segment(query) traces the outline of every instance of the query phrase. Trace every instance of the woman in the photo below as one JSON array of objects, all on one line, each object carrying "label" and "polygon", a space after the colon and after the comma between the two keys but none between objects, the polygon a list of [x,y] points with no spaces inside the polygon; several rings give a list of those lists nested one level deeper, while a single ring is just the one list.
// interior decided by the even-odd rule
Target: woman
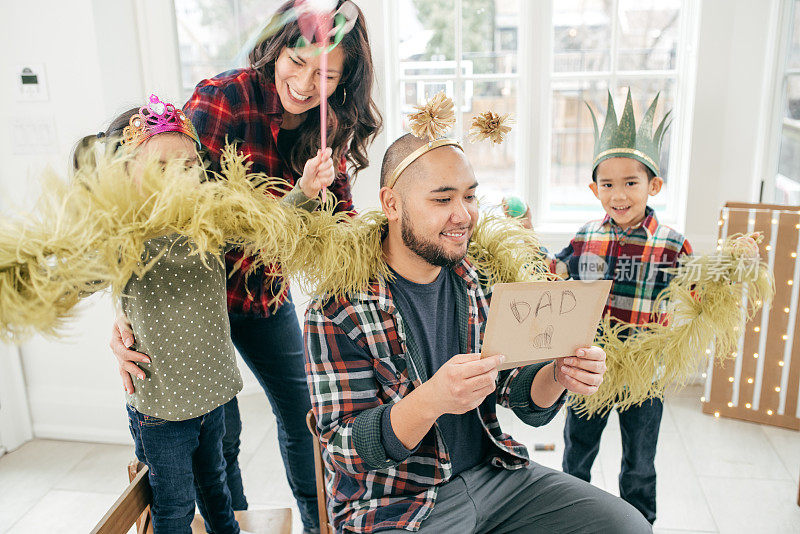
[{"label": "woman", "polygon": [[[315,47],[295,48],[301,34],[297,22],[291,22],[256,46],[250,55],[250,67],[229,71],[199,83],[184,109],[209,153],[212,167],[218,166],[221,151],[227,141],[237,143],[237,149],[249,156],[253,171],[281,177],[294,184],[301,175],[305,162],[315,156],[320,148],[319,89],[319,59]],[[302,337],[289,291],[279,293],[279,284],[270,282],[262,268],[245,278],[250,261],[238,250],[226,254],[228,306],[233,343],[268,395],[277,423],[279,443],[289,483],[297,501],[306,532],[318,532],[317,509],[312,444],[304,419],[311,406],[304,372]],[[354,175],[368,165],[366,149],[381,127],[381,118],[371,96],[374,74],[364,15],[350,0],[338,0],[337,11],[355,23],[328,56],[329,143],[338,173],[329,189],[339,202],[337,210],[353,210],[348,165]],[[226,430],[223,446],[234,509],[246,509],[238,460],[241,424],[236,398],[224,406]],[[145,362],[147,356],[128,350],[134,340],[123,316],[118,318],[113,329],[111,347],[120,364],[120,372],[126,389],[132,390],[131,375],[141,372],[134,362]],[[295,5],[290,0],[277,9],[276,18],[287,12]]]}]

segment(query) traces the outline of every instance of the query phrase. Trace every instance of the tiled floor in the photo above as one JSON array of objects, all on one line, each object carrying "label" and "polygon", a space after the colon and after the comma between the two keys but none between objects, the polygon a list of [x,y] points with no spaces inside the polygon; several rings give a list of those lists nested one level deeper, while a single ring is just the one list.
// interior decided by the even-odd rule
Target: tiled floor
[{"label": "tiled floor", "polygon": [[[657,455],[659,518],[654,526],[657,533],[800,533],[800,508],[796,503],[800,470],[800,433],[721,418],[717,419],[702,414],[697,400],[700,390],[688,389],[667,399]],[[126,485],[125,465],[133,456],[132,447],[42,440],[35,440],[0,458],[0,532],[22,534],[88,532]],[[279,456],[274,419],[262,395],[251,395],[240,398],[244,428],[241,460],[248,499],[254,507],[294,505]],[[544,428],[532,429],[515,420],[512,413],[504,411],[500,415],[503,428],[532,448],[535,443],[555,443],[556,451],[534,452],[534,460],[553,468],[561,467],[563,414]],[[612,414],[593,473],[593,483],[615,494],[620,457],[619,431],[616,417]],[[295,532],[301,532],[295,508]]]}]

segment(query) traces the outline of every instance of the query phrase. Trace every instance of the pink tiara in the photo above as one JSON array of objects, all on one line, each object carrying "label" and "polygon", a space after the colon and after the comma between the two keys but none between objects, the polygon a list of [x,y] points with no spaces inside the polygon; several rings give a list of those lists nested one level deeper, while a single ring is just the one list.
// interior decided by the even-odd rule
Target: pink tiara
[{"label": "pink tiara", "polygon": [[154,135],[166,132],[180,132],[190,137],[200,146],[199,136],[191,122],[182,111],[169,103],[162,102],[155,94],[151,94],[147,106],[139,108],[139,113],[132,116],[129,121],[129,125],[123,129],[123,144],[136,147]]}]

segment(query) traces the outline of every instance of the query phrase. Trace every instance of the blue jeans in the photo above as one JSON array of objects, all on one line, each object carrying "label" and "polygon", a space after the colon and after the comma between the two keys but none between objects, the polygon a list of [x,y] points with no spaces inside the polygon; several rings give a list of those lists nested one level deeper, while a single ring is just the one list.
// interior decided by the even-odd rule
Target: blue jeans
[{"label": "blue jeans", "polygon": [[[622,457],[619,484],[620,497],[638,509],[651,524],[656,520],[656,474],[654,462],[663,408],[662,400],[655,398],[618,413],[622,440]],[[590,470],[599,450],[601,434],[606,425],[610,411],[603,416],[595,415],[588,419],[577,415],[572,409],[568,409],[564,433],[565,449],[562,464],[563,471],[588,482],[590,481]]]},{"label": "blue jeans", "polygon": [[[306,413],[311,409],[310,398],[306,378],[303,350],[303,340],[294,306],[290,297],[274,314],[267,318],[230,313],[231,333],[234,345],[263,388],[270,403],[277,422],[278,441],[289,484],[297,503],[304,527],[310,531],[318,528],[316,488],[312,437],[305,424]],[[223,439],[223,451],[227,464],[228,486],[232,496],[234,509],[247,509],[247,502],[244,496],[238,459],[240,444],[241,421],[237,401],[234,399],[225,405],[225,435]]]},{"label": "blue jeans", "polygon": [[204,518],[216,534],[238,534],[240,530],[231,505],[231,500],[226,481],[224,460],[222,454],[222,436],[224,432],[223,407],[219,407],[204,415],[184,421],[170,421],[142,414],[128,404],[129,427],[134,440],[136,457],[149,467],[149,480],[153,495],[152,514],[155,534],[191,534],[191,523],[194,517],[195,500],[204,504]]}]

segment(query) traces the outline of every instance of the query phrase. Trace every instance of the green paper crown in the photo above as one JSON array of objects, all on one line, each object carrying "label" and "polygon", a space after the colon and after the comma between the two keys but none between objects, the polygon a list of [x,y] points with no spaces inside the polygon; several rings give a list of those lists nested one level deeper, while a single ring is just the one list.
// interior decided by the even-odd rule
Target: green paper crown
[{"label": "green paper crown", "polygon": [[667,112],[653,135],[652,131],[655,112],[660,93],[656,95],[646,112],[637,132],[635,121],[630,88],[628,88],[627,100],[621,117],[618,123],[611,93],[609,90],[606,117],[602,132],[599,132],[595,114],[588,102],[586,103],[592,116],[595,140],[593,170],[604,160],[615,157],[622,157],[631,158],[639,161],[651,169],[656,176],[660,176],[659,164],[660,152],[664,135],[670,124],[667,120],[671,112]]}]

